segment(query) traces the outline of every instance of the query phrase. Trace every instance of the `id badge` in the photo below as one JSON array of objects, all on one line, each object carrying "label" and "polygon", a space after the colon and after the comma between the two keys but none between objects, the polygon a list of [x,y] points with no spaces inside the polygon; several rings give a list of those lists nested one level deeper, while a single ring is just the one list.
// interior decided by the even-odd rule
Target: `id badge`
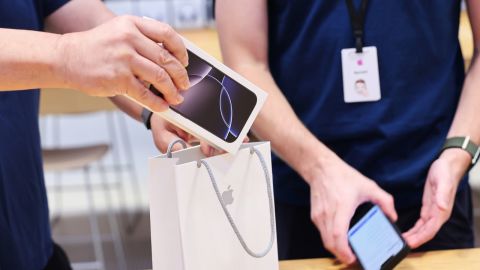
[{"label": "id badge", "polygon": [[356,53],[355,47],[341,50],[344,99],[345,103],[370,102],[379,101],[381,97],[378,63],[377,50],[376,46],[371,46],[367,47],[364,47],[362,53]]}]

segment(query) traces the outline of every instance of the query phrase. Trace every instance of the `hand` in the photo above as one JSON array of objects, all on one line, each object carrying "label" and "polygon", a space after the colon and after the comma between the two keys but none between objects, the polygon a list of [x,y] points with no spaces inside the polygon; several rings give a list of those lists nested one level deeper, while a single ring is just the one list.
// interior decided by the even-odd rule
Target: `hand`
[{"label": "hand", "polygon": [[[159,115],[154,113],[151,118],[151,129],[155,145],[162,153],[166,153],[167,150],[170,143],[178,139],[181,139],[186,142],[188,147],[191,147],[190,143],[196,139],[191,135],[167,121],[160,117]],[[182,149],[182,145],[177,144],[173,147],[172,151],[178,151]]]},{"label": "hand", "polygon": [[[178,90],[185,90],[189,88],[188,76],[185,68],[188,64],[188,56],[182,40],[178,34],[168,25],[151,19],[140,18],[132,16],[119,16],[89,31],[67,34],[61,37],[58,43],[61,61],[59,71],[65,79],[65,85],[70,88],[77,89],[90,95],[99,96],[106,96],[125,95],[153,111],[159,112],[168,108],[168,104],[179,104],[184,100]],[[164,96],[165,100],[150,92],[144,85],[144,81],[152,83]]]},{"label": "hand", "polygon": [[355,256],[349,246],[348,241],[348,232],[350,221],[355,211],[359,205],[368,201],[378,205],[393,222],[398,218],[395,210],[393,197],[384,191],[373,181],[364,176],[334,155],[322,164],[322,169],[318,170],[313,180],[309,182],[311,194],[311,219],[320,231],[323,243],[326,249],[333,253],[339,260],[346,264],[352,264],[355,260]]},{"label": "hand", "polygon": [[[203,154],[207,157],[211,157],[217,155],[223,154],[227,152],[226,151],[217,149],[211,146],[206,142],[204,141],[200,141],[201,150]],[[243,143],[248,143],[250,140],[248,136],[246,136],[243,141]]]},{"label": "hand", "polygon": [[459,149],[449,149],[444,151],[440,157],[432,165],[429,171],[425,185],[420,215],[420,219],[416,223],[409,231],[403,234],[404,237],[411,248],[416,248],[430,240],[434,237],[441,227],[450,217],[454,203],[458,184],[468,168],[471,158],[467,152]]},{"label": "hand", "polygon": [[[199,140],[190,134],[175,126],[162,118],[157,114],[153,114],[151,118],[151,128],[154,139],[155,144],[158,149],[164,154],[167,150],[168,146],[173,140],[181,139],[187,142],[187,146],[190,147],[192,142],[198,142]],[[202,141],[200,143],[202,153],[208,157],[224,153],[224,151],[219,150],[209,145],[206,142]],[[182,146],[177,144],[173,147],[172,151],[177,151],[182,149]],[[248,142],[249,140],[247,136],[244,140],[244,142]]]},{"label": "hand", "polygon": [[[186,142],[188,147],[191,147],[191,144],[200,141],[192,135],[179,128],[167,121],[162,118],[157,114],[153,114],[151,118],[151,127],[152,133],[156,147],[163,153],[166,153],[169,145],[173,140],[181,139]],[[220,152],[206,143],[201,141],[201,151],[207,156],[212,156]],[[177,144],[173,147],[172,151],[177,151],[182,149],[182,145]]]}]

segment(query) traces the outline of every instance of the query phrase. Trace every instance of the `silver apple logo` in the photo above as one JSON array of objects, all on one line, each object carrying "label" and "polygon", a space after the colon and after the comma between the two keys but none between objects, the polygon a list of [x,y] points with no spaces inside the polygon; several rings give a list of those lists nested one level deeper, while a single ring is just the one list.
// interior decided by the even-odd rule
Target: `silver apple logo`
[{"label": "silver apple logo", "polygon": [[230,205],[232,204],[234,200],[233,195],[233,188],[232,190],[230,184],[227,189],[227,190],[222,193],[222,199],[225,205]]}]

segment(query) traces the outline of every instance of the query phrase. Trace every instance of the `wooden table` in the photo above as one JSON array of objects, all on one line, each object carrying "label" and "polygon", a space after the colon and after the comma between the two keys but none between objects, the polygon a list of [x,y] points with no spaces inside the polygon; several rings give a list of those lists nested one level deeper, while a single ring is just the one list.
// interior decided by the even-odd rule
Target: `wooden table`
[{"label": "wooden table", "polygon": [[[412,253],[395,268],[399,270],[427,270],[431,269],[436,270],[480,270],[480,248],[475,249],[452,250],[444,251],[436,251],[421,253]],[[280,264],[280,270],[314,270],[325,269],[331,270],[348,269],[360,269],[357,267],[347,267],[339,263],[332,259],[314,259],[310,260],[283,261]]]}]

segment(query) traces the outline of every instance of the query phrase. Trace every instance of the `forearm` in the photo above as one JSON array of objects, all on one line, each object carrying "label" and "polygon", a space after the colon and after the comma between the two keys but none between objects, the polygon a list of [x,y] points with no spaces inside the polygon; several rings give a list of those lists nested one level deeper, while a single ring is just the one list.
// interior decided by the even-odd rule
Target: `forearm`
[{"label": "forearm", "polygon": [[263,89],[268,92],[268,98],[253,126],[253,131],[259,138],[271,141],[273,151],[285,161],[309,183],[315,179],[333,160],[338,161],[338,157],[315,137],[302,123],[275,82],[268,68],[268,4],[266,0],[244,0],[240,1],[218,0],[216,6],[216,18],[223,58],[226,64]]},{"label": "forearm", "polygon": [[0,91],[11,90],[18,90],[36,88],[66,88],[68,86],[62,75],[61,54],[58,44],[61,37],[60,35],[53,34],[34,31],[6,29],[0,29]]},{"label": "forearm", "polygon": [[312,180],[316,177],[317,173],[335,154],[319,141],[304,125],[296,115],[294,111],[274,81],[268,69],[262,64],[250,64],[239,64],[233,68],[261,88],[268,92],[268,97],[266,102],[255,122],[252,130],[257,137],[263,140],[271,141],[273,151],[278,155],[293,168],[308,182]]},{"label": "forearm", "polygon": [[64,76],[62,64],[64,60],[61,55],[62,52],[58,45],[61,38],[59,34],[82,31],[90,29],[114,17],[113,13],[108,10],[99,0],[73,0],[46,18],[45,23],[47,30],[58,34],[24,30],[0,29],[0,91],[5,90],[19,90],[35,88],[69,88],[68,82]]},{"label": "forearm", "polygon": [[[480,64],[477,59],[474,59],[471,67],[465,79],[463,89],[455,116],[447,137],[464,136],[469,136],[472,141],[476,144],[480,144],[480,124],[478,114],[478,108],[480,108],[480,93],[478,89],[480,86]],[[470,166],[472,158],[468,153],[462,150],[454,149],[443,151],[441,158],[447,158],[452,165],[459,180],[463,176]]]},{"label": "forearm", "polygon": [[469,136],[476,143],[480,143],[480,126],[478,114],[478,109],[480,106],[480,91],[478,91],[480,84],[480,64],[477,58],[475,59],[465,79],[463,89],[455,116],[451,127],[448,134],[449,137],[458,136]]}]

